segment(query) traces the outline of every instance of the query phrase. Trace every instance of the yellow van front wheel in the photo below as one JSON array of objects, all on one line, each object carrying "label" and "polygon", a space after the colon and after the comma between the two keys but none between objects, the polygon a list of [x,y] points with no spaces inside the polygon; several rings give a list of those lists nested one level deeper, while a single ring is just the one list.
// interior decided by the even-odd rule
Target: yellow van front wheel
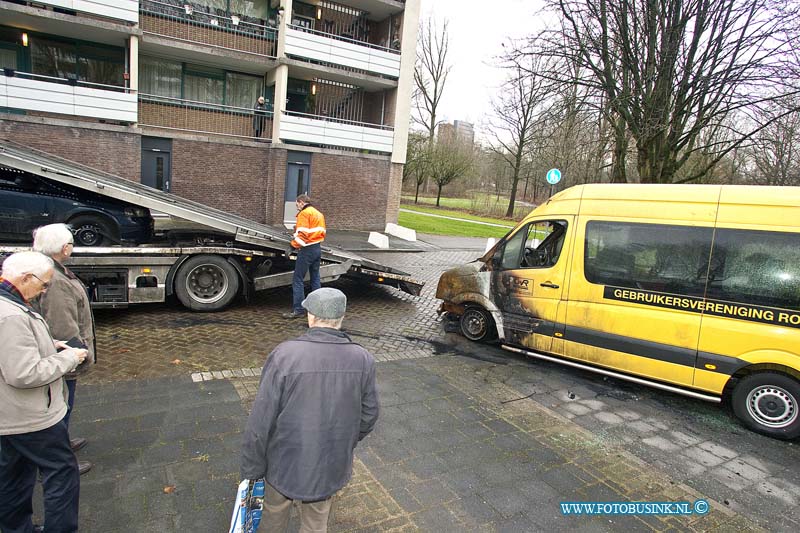
[{"label": "yellow van front wheel", "polygon": [[494,321],[489,313],[485,310],[479,307],[467,307],[460,319],[460,329],[463,335],[470,340],[478,342],[485,341],[493,338],[495,331]]},{"label": "yellow van front wheel", "polygon": [[748,428],[771,437],[787,440],[800,437],[800,382],[788,376],[772,372],[760,372],[744,377],[735,387],[732,396],[732,407],[735,414]]}]

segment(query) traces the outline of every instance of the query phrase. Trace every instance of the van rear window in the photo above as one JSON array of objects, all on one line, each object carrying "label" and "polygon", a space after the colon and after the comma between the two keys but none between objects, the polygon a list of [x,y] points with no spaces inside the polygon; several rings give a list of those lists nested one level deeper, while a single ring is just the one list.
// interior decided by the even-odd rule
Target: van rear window
[{"label": "van rear window", "polygon": [[693,296],[703,297],[713,232],[713,228],[655,224],[628,223],[601,221],[591,221],[587,223],[584,256],[584,270],[587,280],[592,283]]},{"label": "van rear window", "polygon": [[800,310],[800,234],[747,230],[718,229],[715,237],[714,248],[708,278],[708,298],[749,304]]}]

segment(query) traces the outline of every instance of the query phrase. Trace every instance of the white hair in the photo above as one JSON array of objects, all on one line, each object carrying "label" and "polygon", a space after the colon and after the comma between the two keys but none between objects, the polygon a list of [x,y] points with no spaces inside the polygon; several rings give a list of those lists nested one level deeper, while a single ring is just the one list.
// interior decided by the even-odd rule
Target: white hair
[{"label": "white hair", "polygon": [[49,257],[39,252],[31,251],[24,251],[15,253],[7,257],[2,265],[2,276],[10,280],[19,278],[26,274],[32,274],[39,277],[45,276],[47,272],[53,270],[54,266],[53,260]]},{"label": "white hair", "polygon": [[33,233],[33,250],[44,254],[50,256],[61,253],[64,246],[74,242],[74,238],[72,233],[67,225],[62,223],[58,223],[38,227]]},{"label": "white hair", "polygon": [[309,313],[311,320],[310,327],[323,327],[335,329],[340,329],[343,322],[344,316],[336,319],[329,319],[321,318]]}]

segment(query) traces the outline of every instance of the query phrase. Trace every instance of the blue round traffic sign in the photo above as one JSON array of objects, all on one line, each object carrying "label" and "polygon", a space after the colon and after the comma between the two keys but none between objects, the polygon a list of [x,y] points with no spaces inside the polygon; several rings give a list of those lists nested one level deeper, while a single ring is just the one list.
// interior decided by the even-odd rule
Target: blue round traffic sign
[{"label": "blue round traffic sign", "polygon": [[561,171],[555,168],[549,170],[546,175],[546,180],[549,184],[554,185],[560,182],[561,178]]}]

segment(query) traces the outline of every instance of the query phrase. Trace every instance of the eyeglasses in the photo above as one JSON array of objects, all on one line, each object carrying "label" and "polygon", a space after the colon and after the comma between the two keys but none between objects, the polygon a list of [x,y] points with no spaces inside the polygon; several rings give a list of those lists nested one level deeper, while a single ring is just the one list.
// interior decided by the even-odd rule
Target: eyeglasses
[{"label": "eyeglasses", "polygon": [[36,275],[32,273],[29,273],[38,280],[39,280],[42,285],[42,288],[45,290],[49,288],[52,282],[48,281],[44,281]]}]

